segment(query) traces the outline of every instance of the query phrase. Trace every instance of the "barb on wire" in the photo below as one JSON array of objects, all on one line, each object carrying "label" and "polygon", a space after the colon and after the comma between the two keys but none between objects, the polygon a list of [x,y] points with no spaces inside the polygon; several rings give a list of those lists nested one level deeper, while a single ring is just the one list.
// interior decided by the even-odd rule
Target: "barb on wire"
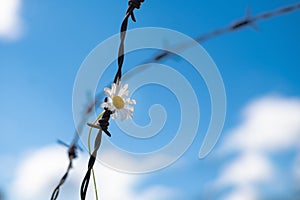
[{"label": "barb on wire", "polygon": [[[300,2],[298,2],[298,3],[290,5],[274,10],[262,13],[255,16],[251,16],[249,10],[244,18],[233,23],[225,27],[221,28],[215,30],[199,36],[194,38],[194,40],[200,43],[204,42],[212,38],[231,32],[236,31],[249,26],[256,28],[255,25],[256,22],[269,19],[278,16],[280,16],[287,13],[298,10],[300,9]],[[168,51],[164,51],[157,54],[156,54],[146,62],[143,62],[143,64],[147,63],[156,62],[160,61],[169,57],[173,55]],[[180,51],[185,49],[194,44],[190,43],[183,43],[178,45],[174,46],[174,50]]]},{"label": "barb on wire", "polygon": [[[259,21],[266,20],[278,16],[300,9],[300,2],[292,5],[286,6],[275,10],[262,13],[255,16],[251,16],[249,10],[246,15],[246,17],[231,24],[225,27],[221,28],[215,30],[199,36],[194,38],[197,42],[201,43],[218,36],[231,32],[239,30],[246,27],[251,26],[255,28],[255,23]],[[78,147],[78,140],[84,125],[86,117],[93,111],[93,107],[99,103],[100,97],[96,96],[95,101],[93,101],[88,105],[81,123],[79,125],[78,132],[76,130],[71,144],[68,149],[68,154],[69,164],[67,170],[52,193],[51,200],[57,199],[60,189],[66,180],[71,169],[73,164],[73,160],[77,157],[76,151]],[[120,36],[120,44],[118,54],[118,69],[114,78],[114,83],[118,83],[121,79],[122,75],[122,68],[124,60],[124,45],[128,22],[129,16],[136,23],[136,19],[134,15],[134,9],[139,9],[141,4],[145,0],[129,0],[128,7],[125,17],[121,25]],[[97,153],[101,143],[102,131],[104,131],[109,137],[110,135],[108,130],[109,122],[109,116],[112,114],[105,110],[103,116],[99,121],[100,127],[96,128],[100,128],[95,141],[94,150],[90,157],[88,165],[88,170],[82,183],[81,188],[81,199],[85,199],[85,197],[89,181],[90,174],[94,164]],[[172,56],[172,52],[164,51],[153,56],[149,61],[143,63],[153,62],[157,62]],[[183,50],[193,45],[189,43],[183,43],[173,47],[177,50]]]},{"label": "barb on wire", "polygon": [[69,172],[72,167],[73,163],[73,158],[74,160],[77,156],[76,151],[77,147],[76,144],[73,144],[69,149],[68,151],[69,163],[68,167],[66,172],[60,180],[59,183],[54,190],[51,197],[51,200],[56,200],[59,194],[60,189],[61,185],[63,185],[68,176]]},{"label": "barb on wire", "polygon": [[94,128],[98,128],[99,130],[95,140],[93,153],[90,156],[88,164],[88,169],[84,178],[82,182],[80,192],[81,198],[82,200],[86,198],[86,193],[88,188],[89,182],[93,168],[96,158],[99,147],[100,148],[102,136],[102,131],[106,133],[108,136],[112,135],[108,132],[107,128],[108,130],[110,116],[112,113],[113,112],[106,108],[103,114],[99,120],[98,121],[100,125],[101,126],[96,127],[94,124],[90,127]]},{"label": "barb on wire", "polygon": [[[75,132],[73,141],[71,145],[69,146],[68,151],[69,164],[65,173],[60,180],[58,184],[54,190],[51,196],[51,200],[56,200],[58,196],[60,191],[60,187],[64,184],[67,178],[69,173],[73,166],[73,160],[77,158],[77,149],[79,148],[77,144],[78,139],[79,135],[78,136],[77,129]],[[58,139],[58,143],[60,143],[64,145],[66,145],[66,144],[59,140]]]},{"label": "barb on wire", "polygon": [[[104,112],[100,114],[94,123],[87,123],[91,128],[95,128],[99,129],[98,133],[95,140],[93,153],[90,156],[88,164],[88,169],[84,178],[81,185],[80,195],[82,200],[85,200],[88,187],[91,175],[93,173],[93,168],[96,158],[99,147],[100,149],[102,135],[102,131],[106,133],[111,138],[111,134],[108,130],[109,123],[110,117],[113,113],[108,107],[104,107]],[[136,19],[134,15],[134,9],[139,9],[141,4],[145,0],[129,0],[128,7],[126,14],[121,25],[120,34],[120,44],[118,52],[118,68],[113,81],[114,84],[118,84],[121,82],[122,74],[122,69],[124,61],[124,45],[128,22],[129,16],[136,23]],[[97,192],[95,184],[95,178],[94,183],[96,194],[97,199]],[[106,103],[107,99],[106,97],[105,101]]]},{"label": "barb on wire", "polygon": [[99,94],[97,95],[96,96],[96,100],[92,100],[88,105],[78,126],[78,129],[76,130],[75,131],[73,139],[70,145],[68,145],[62,141],[60,140],[57,141],[58,143],[68,147],[68,154],[69,164],[65,173],[62,177],[52,193],[51,198],[51,200],[56,200],[58,196],[60,191],[60,187],[64,184],[69,174],[69,173],[73,166],[73,160],[77,158],[78,157],[77,153],[77,149],[83,150],[78,146],[78,142],[80,134],[81,134],[87,118],[92,112],[93,111],[93,107],[99,103],[98,100],[100,96]]}]

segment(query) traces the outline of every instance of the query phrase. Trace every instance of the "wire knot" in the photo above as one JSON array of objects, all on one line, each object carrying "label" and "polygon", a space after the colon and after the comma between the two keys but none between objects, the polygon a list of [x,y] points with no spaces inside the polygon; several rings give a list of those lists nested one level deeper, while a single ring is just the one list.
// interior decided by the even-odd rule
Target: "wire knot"
[{"label": "wire knot", "polygon": [[144,0],[129,0],[128,4],[129,6],[133,6],[134,8],[139,9],[142,2],[144,2]]},{"label": "wire knot", "polygon": [[74,159],[77,158],[77,153],[76,152],[77,146],[76,145],[72,145],[69,149],[68,151],[68,155],[70,159]]},{"label": "wire knot", "polygon": [[102,130],[110,137],[111,137],[111,133],[108,130],[110,116],[113,112],[107,108],[104,108],[105,111],[103,115],[99,121],[97,122],[99,123]]},{"label": "wire knot", "polygon": [[140,8],[142,2],[144,2],[144,0],[129,0],[128,4],[129,6],[128,11],[127,9],[127,14],[128,12],[134,22],[136,22],[136,19],[134,15],[133,11],[135,8],[138,9]]}]

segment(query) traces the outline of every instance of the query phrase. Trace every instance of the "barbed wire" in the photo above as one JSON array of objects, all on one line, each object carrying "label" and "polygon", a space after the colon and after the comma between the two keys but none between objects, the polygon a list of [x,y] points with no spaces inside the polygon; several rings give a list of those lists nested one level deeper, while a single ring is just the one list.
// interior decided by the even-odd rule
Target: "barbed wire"
[{"label": "barbed wire", "polygon": [[[199,43],[201,43],[213,38],[220,36],[227,33],[233,32],[239,30],[243,28],[250,27],[256,29],[256,27],[255,23],[272,18],[286,14],[300,9],[300,2],[298,2],[298,3],[286,6],[273,10],[269,11],[253,16],[251,16],[250,9],[247,10],[246,16],[242,19],[236,21],[224,27],[216,29],[212,31],[196,37],[193,39]],[[158,53],[153,56],[149,59],[142,63],[143,64],[144,64],[161,61],[173,55],[173,54],[168,51],[164,51],[159,53]],[[173,49],[179,51],[181,51],[188,48],[194,44],[195,43],[185,42],[187,43],[183,43],[173,46],[172,50]]]},{"label": "barbed wire", "polygon": [[62,177],[52,193],[51,198],[51,200],[56,200],[59,194],[60,188],[65,182],[71,169],[73,168],[73,160],[77,158],[78,157],[77,152],[78,149],[82,150],[81,149],[78,144],[79,138],[79,137],[82,133],[83,129],[85,125],[86,119],[90,116],[92,112],[94,107],[95,107],[100,103],[100,99],[102,99],[103,95],[102,93],[97,93],[99,94],[96,94],[94,99],[89,101],[83,114],[82,113],[82,118],[79,123],[78,128],[74,131],[74,136],[71,143],[69,145],[64,142],[60,140],[57,140],[58,143],[64,146],[68,146],[68,152],[67,150],[69,162],[67,169],[65,173]]},{"label": "barbed wire", "polygon": [[68,155],[69,163],[67,169],[65,173],[62,177],[52,193],[51,198],[51,200],[56,200],[58,196],[60,191],[60,187],[64,184],[67,178],[69,173],[73,166],[73,160],[77,158],[78,157],[77,153],[77,149],[81,149],[80,148],[78,145],[79,136],[80,136],[84,127],[85,123],[86,120],[91,113],[96,103],[97,105],[97,101],[91,101],[87,107],[79,124],[77,129],[75,131],[74,136],[70,145],[68,145],[60,140],[57,141],[58,143],[68,147]]},{"label": "barbed wire", "polygon": [[[99,130],[94,143],[94,148],[93,152],[90,156],[88,164],[88,169],[84,178],[82,182],[80,192],[81,200],[85,200],[86,198],[86,193],[88,188],[89,182],[98,151],[100,147],[101,143],[102,135],[102,131],[105,132],[110,138],[111,134],[108,130],[110,115],[114,113],[113,112],[107,108],[104,108],[104,110],[103,114],[96,124],[91,124],[89,123],[87,124],[93,128],[98,128]],[[135,23],[136,21],[133,11],[135,10],[133,9],[139,9],[141,4],[145,0],[129,0],[128,7],[126,14],[121,25],[120,34],[120,44],[118,52],[118,69],[115,75],[113,83],[117,84],[121,81],[122,75],[122,70],[124,59],[124,45],[126,33],[128,25],[128,20],[130,16]],[[97,191],[96,193],[96,198],[97,196]]]},{"label": "barbed wire", "polygon": [[122,73],[122,68],[124,60],[124,45],[128,22],[129,16],[135,23],[136,21],[136,19],[133,12],[135,8],[138,9],[139,9],[142,2],[144,2],[144,0],[129,0],[129,5],[124,19],[121,25],[120,36],[120,44],[118,54],[118,70],[116,74],[114,79],[114,83],[118,83],[116,82],[121,79]]},{"label": "barbed wire", "polygon": [[51,197],[51,200],[56,200],[59,194],[60,188],[64,183],[67,178],[68,175],[71,168],[72,168],[73,162],[73,158],[74,160],[77,156],[76,151],[77,147],[76,145],[72,145],[69,149],[68,151],[69,163],[68,167],[66,172],[60,180],[59,183],[54,190]]},{"label": "barbed wire", "polygon": [[[249,8],[245,17],[245,18],[236,21],[225,27],[216,29],[210,32],[201,35],[194,38],[195,41],[201,43],[213,38],[248,27],[256,28],[255,23],[260,21],[265,20],[286,14],[300,9],[300,2],[295,4],[282,7],[278,9],[266,12],[253,16],[250,15]],[[68,149],[68,154],[69,164],[65,173],[54,190],[51,196],[51,200],[56,200],[58,196],[61,187],[65,182],[67,178],[69,173],[73,166],[73,160],[77,158],[78,140],[83,128],[85,124],[86,119],[92,112],[95,105],[99,104],[102,93],[95,96],[95,100],[93,100],[89,103],[77,130],[76,130],[72,141]],[[120,44],[118,54],[118,69],[114,79],[114,83],[121,79],[122,75],[122,68],[124,60],[124,44],[128,23],[129,16],[135,22],[136,20],[133,12],[135,8],[139,9],[141,4],[145,0],[130,0],[128,8],[124,19],[121,26],[120,35]],[[93,167],[97,153],[101,143],[102,131],[100,128],[95,141],[94,150],[90,157],[88,165],[88,170],[84,179],[82,183],[81,190],[81,199],[85,199],[87,189],[91,172],[90,171]],[[142,64],[152,63],[160,61],[168,58],[172,56],[173,54],[167,51],[164,51],[156,54]],[[174,46],[173,49],[181,51],[189,47],[194,44],[186,42],[188,43],[182,43]],[[146,69],[144,67],[140,69]]]},{"label": "barbed wire", "polygon": [[86,194],[88,187],[91,174],[96,158],[98,149],[100,148],[102,136],[102,129],[100,128],[96,137],[94,145],[94,150],[92,154],[90,156],[88,163],[88,169],[84,178],[81,185],[80,192],[81,199],[84,200],[86,198]]}]

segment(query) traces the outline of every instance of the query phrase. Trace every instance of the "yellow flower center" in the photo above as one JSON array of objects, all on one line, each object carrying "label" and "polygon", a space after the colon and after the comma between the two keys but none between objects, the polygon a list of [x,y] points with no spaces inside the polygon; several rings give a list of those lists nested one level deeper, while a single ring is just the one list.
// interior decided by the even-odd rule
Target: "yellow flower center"
[{"label": "yellow flower center", "polygon": [[114,106],[118,109],[120,109],[124,108],[125,103],[123,99],[119,96],[115,96],[112,98],[112,102]]}]

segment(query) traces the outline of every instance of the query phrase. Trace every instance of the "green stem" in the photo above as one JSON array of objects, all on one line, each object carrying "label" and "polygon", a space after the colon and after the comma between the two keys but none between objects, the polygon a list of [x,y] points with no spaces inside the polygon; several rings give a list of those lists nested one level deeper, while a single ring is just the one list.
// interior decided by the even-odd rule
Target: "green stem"
[{"label": "green stem", "polygon": [[[94,188],[95,192],[96,200],[98,200],[98,194],[96,181],[94,169],[92,169],[92,174],[93,178]],[[91,152],[91,138],[92,128],[89,129],[88,138],[88,151],[90,156],[92,155]],[[93,123],[95,123],[103,116],[104,112],[103,110],[102,114],[101,112]]]}]

